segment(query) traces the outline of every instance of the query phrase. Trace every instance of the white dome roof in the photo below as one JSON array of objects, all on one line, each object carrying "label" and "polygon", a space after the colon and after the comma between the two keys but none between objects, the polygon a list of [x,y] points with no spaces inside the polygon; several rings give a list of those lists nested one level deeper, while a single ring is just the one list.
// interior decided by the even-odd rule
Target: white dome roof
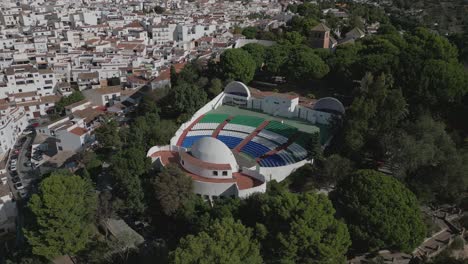
[{"label": "white dome roof", "polygon": [[221,141],[215,138],[211,137],[203,137],[194,143],[191,149],[192,156],[196,158],[205,162],[217,164],[231,164],[232,167],[237,164],[236,160],[231,150]]}]

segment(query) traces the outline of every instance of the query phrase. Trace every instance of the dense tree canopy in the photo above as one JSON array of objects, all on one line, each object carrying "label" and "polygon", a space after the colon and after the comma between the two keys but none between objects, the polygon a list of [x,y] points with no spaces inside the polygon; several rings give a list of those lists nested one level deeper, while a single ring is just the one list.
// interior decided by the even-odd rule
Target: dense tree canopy
[{"label": "dense tree canopy", "polygon": [[353,248],[357,250],[365,252],[369,250],[387,249],[402,250],[406,252],[410,252],[421,243],[425,236],[426,232],[426,228],[422,220],[418,202],[415,196],[404,185],[394,178],[372,170],[361,170],[354,173],[339,183],[334,194],[334,203],[339,213],[345,220],[349,229],[353,243]]},{"label": "dense tree canopy", "polygon": [[312,49],[304,47],[299,47],[297,48],[293,48],[290,50],[289,55],[283,67],[283,71],[288,79],[292,81],[301,81],[312,79],[319,79],[324,77],[329,71],[328,65],[323,62],[321,58],[314,53]]},{"label": "dense tree canopy", "polygon": [[242,47],[243,50],[247,51],[254,60],[256,64],[256,68],[260,70],[265,60],[265,54],[266,48],[262,45],[255,43],[249,43]]},{"label": "dense tree canopy", "polygon": [[96,196],[90,182],[84,180],[77,176],[62,172],[55,172],[41,182],[38,194],[34,194],[28,204],[28,206],[34,216],[34,225],[25,228],[25,235],[32,248],[33,253],[51,260],[58,256],[67,254],[72,255],[85,248],[91,236],[91,227],[96,207]]},{"label": "dense tree canopy", "polygon": [[156,198],[160,204],[161,208],[166,215],[170,215],[176,212],[192,195],[192,182],[191,178],[182,171],[179,167],[175,166],[167,166],[156,176],[153,182],[153,186]]},{"label": "dense tree canopy", "polygon": [[458,200],[466,189],[468,185],[468,175],[465,173],[468,168],[468,154],[462,150],[457,150],[453,141],[446,131],[443,123],[435,121],[430,117],[424,116],[413,123],[410,123],[406,126],[404,131],[399,131],[394,134],[389,136],[388,143],[389,160],[393,167],[396,175],[407,180],[421,199],[427,201],[433,201],[437,198],[436,200],[452,202]]},{"label": "dense tree canopy", "polygon": [[223,75],[226,80],[228,79],[241,81],[245,83],[249,83],[253,79],[256,67],[256,63],[253,59],[248,52],[242,49],[229,49],[221,54],[219,66]]},{"label": "dense tree canopy", "polygon": [[177,249],[171,253],[171,263],[182,264],[187,263],[199,263],[203,264],[218,263],[225,263],[240,264],[247,263],[258,264],[263,263],[259,250],[259,245],[252,237],[252,230],[244,226],[239,222],[231,218],[226,218],[214,222],[205,230],[195,235],[189,235],[181,240]]},{"label": "dense tree canopy", "polygon": [[241,207],[241,214],[245,214],[244,222],[257,227],[262,247],[262,254],[267,263],[315,263],[344,263],[345,255],[350,244],[349,234],[345,224],[334,218],[335,211],[330,201],[326,196],[313,194],[294,194],[282,189],[267,194],[250,197],[245,207]]},{"label": "dense tree canopy", "polygon": [[120,138],[118,131],[118,123],[114,120],[108,120],[110,121],[104,123],[100,127],[95,130],[95,135],[97,140],[104,148],[108,148],[110,149],[115,148],[117,149],[121,147],[121,143]]}]

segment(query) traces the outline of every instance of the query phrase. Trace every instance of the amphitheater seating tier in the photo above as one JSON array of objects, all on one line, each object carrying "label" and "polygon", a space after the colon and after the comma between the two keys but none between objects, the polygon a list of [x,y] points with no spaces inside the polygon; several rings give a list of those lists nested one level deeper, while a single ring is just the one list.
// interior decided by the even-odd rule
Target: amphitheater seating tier
[{"label": "amphitheater seating tier", "polygon": [[215,130],[219,125],[219,123],[196,123],[192,128],[192,130]]},{"label": "amphitheater seating tier", "polygon": [[288,142],[288,138],[285,137],[281,135],[264,129],[257,135],[259,136],[267,139],[271,141],[276,142],[280,144],[284,144]]},{"label": "amphitheater seating tier", "polygon": [[231,149],[235,148],[243,139],[238,137],[227,136],[223,135],[218,135],[218,137],[217,138],[225,144]]},{"label": "amphitheater seating tier", "polygon": [[237,115],[239,116],[235,116],[229,123],[231,124],[235,124],[253,127],[255,128],[259,126],[264,120],[264,119],[259,117],[249,116]]},{"label": "amphitheater seating tier", "polygon": [[[238,145],[253,132],[264,122],[263,118],[248,116],[236,116],[230,120],[228,122],[216,136],[212,133],[217,129],[219,129],[219,125],[231,117],[227,114],[207,114],[202,117],[198,123],[194,125],[183,140],[181,146],[187,148],[191,148],[196,141],[204,137],[215,136],[224,143],[231,149],[235,149],[237,146],[241,147],[240,151],[254,158],[260,158],[259,163],[261,167],[275,167],[288,165],[307,158],[307,152],[305,146],[308,134],[300,131],[294,127],[274,120],[269,122],[263,129],[246,144],[242,146]],[[294,139],[293,143],[289,145],[290,139]],[[268,152],[268,156],[263,156]],[[275,153],[276,149],[280,150]]]},{"label": "amphitheater seating tier", "polygon": [[296,143],[292,143],[287,149],[289,152],[293,153],[293,154],[298,160],[302,160],[307,157],[307,152],[303,147]]},{"label": "amphitheater seating tier", "polygon": [[272,167],[285,166],[286,164],[286,163],[283,158],[276,154],[275,154],[265,158],[260,161],[260,165],[263,167]]},{"label": "amphitheater seating tier", "polygon": [[269,151],[271,150],[267,147],[261,144],[251,141],[249,141],[241,150],[241,152],[245,153],[250,156],[254,158],[257,158],[263,155]]},{"label": "amphitheater seating tier", "polygon": [[218,123],[218,124],[223,122],[230,116],[226,114],[207,114],[198,122],[201,123]]},{"label": "amphitheater seating tier", "polygon": [[244,125],[234,124],[229,123],[225,125],[224,130],[239,131],[250,134],[251,133],[257,128],[255,127],[253,127]]},{"label": "amphitheater seating tier", "polygon": [[214,130],[192,130],[187,133],[187,136],[194,136],[205,135],[209,136],[212,135],[213,131]]},{"label": "amphitheater seating tier", "polygon": [[273,120],[267,125],[265,129],[272,132],[276,133],[285,137],[288,138],[294,135],[298,130],[298,129],[292,126],[285,124],[282,123],[278,121]]},{"label": "amphitheater seating tier", "polygon": [[183,141],[181,146],[185,148],[191,148],[194,143],[200,139],[204,137],[208,137],[212,135],[198,135],[196,136],[186,136]]}]

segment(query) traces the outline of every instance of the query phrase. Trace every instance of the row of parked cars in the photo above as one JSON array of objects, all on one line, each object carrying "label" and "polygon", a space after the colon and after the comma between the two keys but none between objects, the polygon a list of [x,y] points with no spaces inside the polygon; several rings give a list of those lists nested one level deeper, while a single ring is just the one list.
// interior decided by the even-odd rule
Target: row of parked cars
[{"label": "row of parked cars", "polygon": [[18,174],[18,157],[20,153],[22,147],[26,140],[26,137],[21,137],[18,141],[14,147],[13,152],[13,153],[10,158],[10,168],[9,166],[10,171],[11,179],[15,188],[18,192],[18,193],[22,198],[26,197],[27,193],[21,179]]}]

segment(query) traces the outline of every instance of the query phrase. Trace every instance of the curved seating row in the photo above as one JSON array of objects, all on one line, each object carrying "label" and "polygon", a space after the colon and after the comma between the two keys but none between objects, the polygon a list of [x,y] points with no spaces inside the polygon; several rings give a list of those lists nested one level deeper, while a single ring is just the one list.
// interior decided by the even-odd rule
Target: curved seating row
[{"label": "curved seating row", "polygon": [[197,123],[218,123],[218,124],[223,122],[230,116],[227,114],[207,114],[203,116],[203,118]]},{"label": "curved seating row", "polygon": [[256,137],[252,138],[252,141],[258,143],[267,147],[271,150],[276,149],[279,145],[269,140],[259,136],[254,136]]},{"label": "curved seating row", "polygon": [[192,130],[215,130],[219,125],[219,123],[196,123],[192,128]]},{"label": "curved seating row", "polygon": [[219,133],[219,135],[229,136],[233,137],[237,137],[243,139],[250,135],[247,133],[240,132],[236,131],[222,130]]},{"label": "curved seating row", "polygon": [[226,130],[239,131],[250,134],[251,133],[256,129],[256,127],[248,126],[244,125],[234,124],[229,123],[225,125],[223,129]]},{"label": "curved seating row", "polygon": [[187,148],[191,148],[193,144],[201,138],[205,137],[209,137],[212,135],[199,135],[195,136],[186,136],[183,141],[181,145],[182,147]]},{"label": "curved seating row", "polygon": [[287,138],[288,138],[294,135],[298,130],[297,128],[280,122],[275,120],[271,120],[265,128],[267,130],[274,133],[279,134]]},{"label": "curved seating row", "polygon": [[241,150],[241,152],[245,153],[254,158],[257,158],[272,150],[267,147],[261,144],[251,141],[249,141]]},{"label": "curved seating row", "polygon": [[298,159],[301,160],[307,157],[307,151],[302,147],[298,144],[297,143],[293,143],[286,149],[290,152],[294,154],[293,155]]},{"label": "curved seating row", "polygon": [[211,136],[213,134],[214,130],[192,130],[187,133],[187,136],[195,136],[206,135]]},{"label": "curved seating row", "polygon": [[260,131],[258,135],[269,140],[280,144],[284,144],[288,142],[288,138],[285,137],[276,133],[270,131],[263,129],[265,130]]},{"label": "curved seating row", "polygon": [[265,158],[260,161],[260,165],[263,167],[275,167],[287,165],[283,158],[276,154],[275,154]]},{"label": "curved seating row", "polygon": [[218,139],[228,146],[231,149],[233,149],[244,139],[237,137],[222,135],[218,135],[217,138]]},{"label": "curved seating row", "polygon": [[257,127],[262,123],[263,123],[264,119],[259,117],[252,116],[248,116],[238,115],[229,121],[230,124],[235,124],[239,125],[248,126],[256,128]]}]

